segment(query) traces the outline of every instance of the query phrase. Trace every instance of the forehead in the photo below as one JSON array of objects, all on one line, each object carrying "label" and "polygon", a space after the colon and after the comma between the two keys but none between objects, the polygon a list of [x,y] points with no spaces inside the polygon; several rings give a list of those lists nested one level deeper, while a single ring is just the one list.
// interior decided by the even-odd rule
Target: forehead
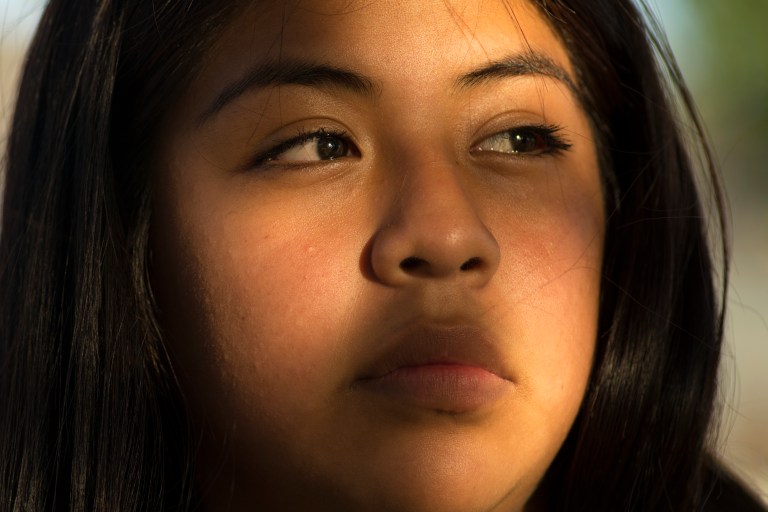
[{"label": "forehead", "polygon": [[537,8],[528,1],[512,0],[426,0],[404,2],[400,0],[286,0],[254,2],[228,26],[205,60],[202,85],[212,91],[226,78],[241,75],[259,61],[298,58],[311,62],[333,63],[359,71],[379,83],[393,82],[400,86],[421,86],[454,78],[458,73],[516,53],[534,52],[545,55],[573,75],[567,52]]}]

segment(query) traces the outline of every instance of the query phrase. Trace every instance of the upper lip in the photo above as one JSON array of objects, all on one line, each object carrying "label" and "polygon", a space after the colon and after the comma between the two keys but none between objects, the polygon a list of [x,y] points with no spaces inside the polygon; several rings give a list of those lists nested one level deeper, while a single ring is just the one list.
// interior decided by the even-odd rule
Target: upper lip
[{"label": "upper lip", "polygon": [[427,323],[415,323],[407,326],[395,334],[385,348],[362,375],[359,381],[380,378],[401,368],[431,365],[463,365],[479,367],[504,379],[512,380],[504,367],[502,355],[499,350],[498,345],[485,329],[475,325],[463,324],[440,325]]}]

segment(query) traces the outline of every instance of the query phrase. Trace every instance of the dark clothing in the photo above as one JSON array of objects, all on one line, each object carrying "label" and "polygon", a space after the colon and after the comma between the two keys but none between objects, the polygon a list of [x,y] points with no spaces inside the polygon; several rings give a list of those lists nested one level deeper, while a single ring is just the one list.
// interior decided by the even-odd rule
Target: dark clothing
[{"label": "dark clothing", "polygon": [[714,468],[712,471],[712,486],[711,491],[704,508],[704,512],[768,512],[768,508],[762,505],[760,501],[735,477],[729,472],[721,468]]}]

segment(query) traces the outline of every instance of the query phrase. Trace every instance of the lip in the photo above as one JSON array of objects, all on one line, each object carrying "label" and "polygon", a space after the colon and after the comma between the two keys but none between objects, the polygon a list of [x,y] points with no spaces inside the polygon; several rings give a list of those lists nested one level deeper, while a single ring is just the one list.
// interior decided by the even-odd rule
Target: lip
[{"label": "lip", "polygon": [[454,325],[448,326],[420,324],[405,329],[390,347],[381,354],[364,374],[354,382],[352,388],[376,395],[392,402],[409,407],[415,407],[453,413],[465,413],[479,410],[496,402],[511,388],[513,382],[504,369],[501,355],[496,344],[482,328],[469,325]]}]

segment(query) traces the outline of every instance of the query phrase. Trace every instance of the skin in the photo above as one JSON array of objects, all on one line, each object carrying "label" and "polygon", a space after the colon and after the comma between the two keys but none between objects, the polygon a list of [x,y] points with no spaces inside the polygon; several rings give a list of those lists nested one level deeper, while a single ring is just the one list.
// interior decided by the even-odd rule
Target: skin
[{"label": "skin", "polygon": [[[196,427],[201,432],[199,477],[202,499],[210,510],[518,511],[541,507],[532,497],[574,421],[587,385],[595,344],[604,225],[600,176],[589,121],[566,78],[535,74],[491,78],[465,87],[456,87],[457,77],[511,55],[535,50],[575,76],[563,45],[536,10],[525,2],[475,1],[309,1],[260,3],[236,18],[206,56],[200,73],[169,111],[159,146],[154,191],[152,278],[168,346]],[[357,384],[390,344],[408,325],[473,326],[493,345],[496,367],[506,378],[500,395],[467,410],[417,405],[406,396],[385,397]],[[233,98],[214,114],[209,107],[228,85],[241,79],[257,63],[278,57],[327,64],[366,76],[374,88],[364,93],[337,84],[254,87]],[[487,146],[489,136],[520,126],[554,124],[570,148],[559,152],[503,153]],[[334,160],[312,161],[316,147],[311,142],[253,166],[256,156],[286,139],[319,129],[343,131],[353,149]]]}]

